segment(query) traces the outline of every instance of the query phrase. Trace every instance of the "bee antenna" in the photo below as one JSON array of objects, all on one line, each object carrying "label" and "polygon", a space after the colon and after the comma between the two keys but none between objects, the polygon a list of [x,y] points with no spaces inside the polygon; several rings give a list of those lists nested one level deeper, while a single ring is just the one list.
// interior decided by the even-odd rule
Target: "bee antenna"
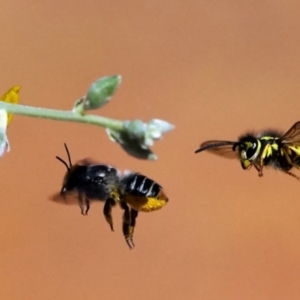
[{"label": "bee antenna", "polygon": [[70,153],[66,144],[65,142],[64,145],[67,153],[69,164],[69,166],[66,161],[65,161],[61,158],[57,156],[56,155],[56,159],[57,159],[63,163],[66,167],[68,171],[69,171],[72,166],[71,157],[70,158]]},{"label": "bee antenna", "polygon": [[66,143],[64,143],[65,148],[67,153],[69,164],[70,169],[72,166],[71,158],[70,153],[69,151]]},{"label": "bee antenna", "polygon": [[70,168],[65,161],[61,158],[57,156],[56,155],[56,159],[57,159],[63,163],[66,167],[69,172]]}]

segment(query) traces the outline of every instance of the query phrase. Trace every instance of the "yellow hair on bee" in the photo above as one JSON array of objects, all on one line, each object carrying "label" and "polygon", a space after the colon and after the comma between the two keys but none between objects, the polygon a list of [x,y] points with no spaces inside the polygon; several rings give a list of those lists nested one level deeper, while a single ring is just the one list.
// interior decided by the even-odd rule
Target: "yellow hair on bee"
[{"label": "yellow hair on bee", "polygon": [[126,203],[134,209],[138,211],[149,212],[161,209],[164,205],[165,206],[168,201],[168,199],[163,192],[161,190],[157,197],[156,197],[134,196],[129,194],[126,194],[123,199]]}]

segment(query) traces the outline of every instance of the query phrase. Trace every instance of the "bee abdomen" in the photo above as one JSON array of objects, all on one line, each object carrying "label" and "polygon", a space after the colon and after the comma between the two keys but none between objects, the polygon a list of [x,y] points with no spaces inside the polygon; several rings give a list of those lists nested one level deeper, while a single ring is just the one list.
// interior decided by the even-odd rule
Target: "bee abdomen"
[{"label": "bee abdomen", "polygon": [[156,197],[159,193],[161,189],[161,186],[152,180],[143,175],[139,174],[131,174],[123,178],[122,182],[124,185],[125,192],[132,194],[132,195],[150,197]]}]

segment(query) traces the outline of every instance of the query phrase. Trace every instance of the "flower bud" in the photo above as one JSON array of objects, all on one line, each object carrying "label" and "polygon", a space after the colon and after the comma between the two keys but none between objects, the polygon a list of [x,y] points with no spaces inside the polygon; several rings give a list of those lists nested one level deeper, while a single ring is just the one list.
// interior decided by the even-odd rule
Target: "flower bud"
[{"label": "flower bud", "polygon": [[116,91],[119,86],[121,82],[121,78],[120,74],[115,76],[103,77],[94,82],[90,87],[87,93],[86,98],[84,104],[84,110],[88,110],[100,108],[108,102]]}]

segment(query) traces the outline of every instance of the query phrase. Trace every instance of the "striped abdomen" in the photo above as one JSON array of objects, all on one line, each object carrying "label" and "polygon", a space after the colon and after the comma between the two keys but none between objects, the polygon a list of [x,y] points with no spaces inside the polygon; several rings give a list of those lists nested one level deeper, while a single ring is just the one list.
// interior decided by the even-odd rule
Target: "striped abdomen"
[{"label": "striped abdomen", "polygon": [[121,198],[128,204],[133,208],[138,211],[143,211],[147,212],[159,209],[165,205],[169,201],[165,194],[161,186],[157,183],[151,179],[141,174],[134,173],[125,176],[121,181],[122,190],[121,194],[122,194]]}]

